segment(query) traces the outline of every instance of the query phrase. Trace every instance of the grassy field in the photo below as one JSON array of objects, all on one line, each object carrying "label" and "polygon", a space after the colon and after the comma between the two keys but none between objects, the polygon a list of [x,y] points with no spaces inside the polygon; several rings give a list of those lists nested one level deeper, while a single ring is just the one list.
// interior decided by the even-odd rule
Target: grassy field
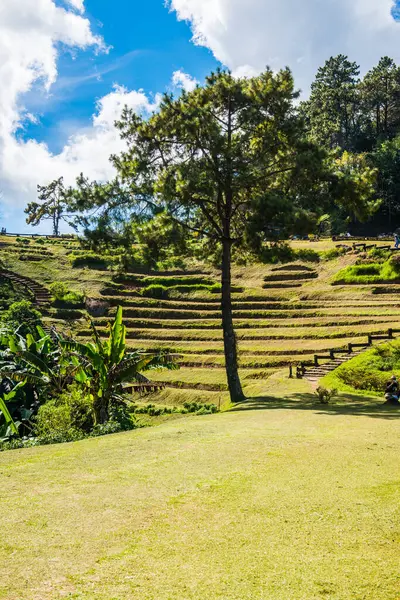
[{"label": "grassy field", "polygon": [[[313,355],[365,339],[367,334],[400,327],[399,287],[394,286],[379,296],[371,285],[331,285],[336,272],[354,264],[358,257],[347,254],[326,262],[280,266],[258,265],[234,269],[234,285],[243,290],[234,294],[234,315],[237,326],[242,384],[249,400],[239,407],[211,416],[138,417],[142,424],[159,426],[68,444],[0,453],[1,551],[0,600],[282,600],[400,600],[399,550],[400,530],[399,411],[383,406],[382,399],[342,394],[332,406],[316,405],[317,398],[307,380],[289,380],[287,365],[312,360]],[[109,302],[110,317],[118,304],[124,304],[129,346],[151,349],[163,346],[180,355],[181,370],[154,373],[152,378],[167,385],[165,391],[138,398],[139,402],[181,405],[185,402],[212,402],[223,409],[230,408],[224,368],[218,296],[201,289],[159,300],[141,297],[132,275],[117,287],[112,285],[113,272],[73,267],[70,253],[75,246],[29,244],[25,249],[9,238],[0,238],[0,259],[6,267],[46,285],[62,280],[72,289]],[[336,247],[330,240],[316,243],[295,242],[295,249],[325,252]],[[74,334],[87,335],[87,324],[83,318],[68,323]],[[45,313],[46,322],[66,326],[53,308]],[[105,331],[106,318],[100,317],[96,324]],[[218,276],[204,267],[204,277]]]},{"label": "grassy field", "polygon": [[400,450],[398,413],[372,401],[342,397],[338,404],[327,407],[315,406],[304,382],[292,383],[298,387],[268,398],[258,397],[236,410],[209,417],[183,417],[157,427],[71,444],[3,453],[0,457],[2,512],[0,598],[7,600],[58,600],[64,598],[87,600],[176,600],[246,600],[395,600],[399,598],[400,487],[398,459]]}]

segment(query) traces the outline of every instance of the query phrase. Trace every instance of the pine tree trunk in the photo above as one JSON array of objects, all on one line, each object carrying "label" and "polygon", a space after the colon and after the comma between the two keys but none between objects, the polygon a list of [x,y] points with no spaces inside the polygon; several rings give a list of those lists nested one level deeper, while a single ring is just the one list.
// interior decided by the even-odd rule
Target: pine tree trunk
[{"label": "pine tree trunk", "polygon": [[222,322],[224,341],[225,360],[228,386],[232,403],[244,402],[245,398],[240,381],[238,370],[238,363],[236,337],[234,330],[233,321],[231,291],[231,252],[232,242],[224,238],[223,243],[222,270]]}]

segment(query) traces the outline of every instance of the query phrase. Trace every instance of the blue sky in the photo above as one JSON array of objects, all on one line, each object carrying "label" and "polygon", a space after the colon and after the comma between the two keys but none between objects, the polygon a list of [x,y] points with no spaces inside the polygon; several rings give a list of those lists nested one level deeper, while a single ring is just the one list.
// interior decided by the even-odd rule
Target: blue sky
[{"label": "blue sky", "polygon": [[38,84],[25,99],[25,105],[28,110],[40,115],[38,123],[26,125],[19,135],[25,139],[33,138],[47,143],[51,152],[60,152],[69,135],[90,123],[95,107],[95,101],[107,94],[115,83],[134,90],[142,89],[149,95],[166,90],[171,86],[171,76],[174,71],[181,70],[190,74],[200,81],[219,64],[208,49],[194,45],[191,41],[192,33],[189,24],[177,20],[175,14],[166,9],[161,0],[147,0],[143,3],[130,0],[85,0],[86,15],[91,21],[92,30],[103,37],[110,51],[96,54],[89,47],[88,51],[61,54],[59,61],[59,78],[51,90],[50,97]]},{"label": "blue sky", "polygon": [[114,175],[108,156],[124,149],[113,124],[125,104],[138,111],[147,112],[154,110],[156,94],[172,89],[179,94],[179,88],[171,86],[173,75],[178,71],[184,84],[190,84],[189,76],[201,82],[208,73],[219,65],[225,65],[238,75],[259,73],[268,65],[275,69],[287,66],[292,68],[296,83],[305,97],[317,69],[330,56],[343,53],[359,63],[363,74],[376,64],[382,56],[389,55],[400,64],[400,23],[400,0],[278,0],[169,0],[169,11],[164,0],[22,0],[0,0],[0,225],[19,232],[50,232],[47,222],[34,230],[25,223],[24,207],[36,198],[36,187],[61,176],[71,186],[82,170],[90,179],[105,180]]}]

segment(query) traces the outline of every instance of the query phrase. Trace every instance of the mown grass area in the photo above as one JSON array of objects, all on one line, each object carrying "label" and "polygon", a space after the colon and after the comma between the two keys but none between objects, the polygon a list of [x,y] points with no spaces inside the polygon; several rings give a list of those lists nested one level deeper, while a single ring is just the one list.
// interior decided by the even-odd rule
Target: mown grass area
[{"label": "mown grass area", "polygon": [[395,255],[387,260],[380,262],[373,262],[373,260],[349,266],[341,270],[333,277],[333,284],[372,284],[400,282],[400,267],[399,256]]},{"label": "mown grass area", "polygon": [[311,600],[318,599],[397,600],[400,582],[398,559],[400,536],[400,507],[398,413],[372,400],[341,397],[337,404],[325,407],[316,404],[304,382],[294,382],[276,395],[255,398],[232,412],[203,417],[182,417],[156,427],[70,444],[3,453],[0,457],[2,511],[0,598],[7,600],[57,600],[63,598],[110,600],[222,599]]}]

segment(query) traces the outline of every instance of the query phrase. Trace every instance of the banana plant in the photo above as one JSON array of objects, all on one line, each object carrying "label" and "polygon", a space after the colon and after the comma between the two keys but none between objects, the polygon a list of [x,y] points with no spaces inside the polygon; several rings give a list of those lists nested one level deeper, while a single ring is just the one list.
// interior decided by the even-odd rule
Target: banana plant
[{"label": "banana plant", "polygon": [[20,382],[24,381],[30,385],[35,387],[38,393],[45,397],[53,397],[63,392],[68,384],[72,383],[75,373],[79,370],[80,365],[76,358],[68,355],[61,346],[62,337],[54,330],[50,336],[38,325],[36,338],[29,332],[25,338],[16,333],[8,335],[8,349],[0,358],[0,375],[8,378],[15,382]]},{"label": "banana plant", "polygon": [[105,423],[109,418],[110,405],[114,401],[122,401],[123,384],[127,382],[148,381],[142,373],[154,369],[166,368],[171,369],[177,368],[172,357],[168,352],[162,351],[150,353],[139,351],[128,351],[126,344],[126,328],[123,324],[123,317],[122,308],[118,307],[114,323],[109,325],[109,335],[107,339],[102,340],[93,322],[91,322],[92,341],[87,343],[65,340],[61,342],[62,347],[71,352],[73,357],[80,363],[80,367],[75,374],[75,381],[86,388],[93,401],[96,424]]},{"label": "banana plant", "polygon": [[19,431],[18,427],[20,424],[19,422],[15,422],[8,408],[7,403],[8,402],[14,399],[17,394],[18,390],[24,386],[26,382],[20,382],[9,392],[3,394],[0,398],[0,411],[2,414],[5,421],[5,437],[8,438],[12,435],[19,436]]}]

